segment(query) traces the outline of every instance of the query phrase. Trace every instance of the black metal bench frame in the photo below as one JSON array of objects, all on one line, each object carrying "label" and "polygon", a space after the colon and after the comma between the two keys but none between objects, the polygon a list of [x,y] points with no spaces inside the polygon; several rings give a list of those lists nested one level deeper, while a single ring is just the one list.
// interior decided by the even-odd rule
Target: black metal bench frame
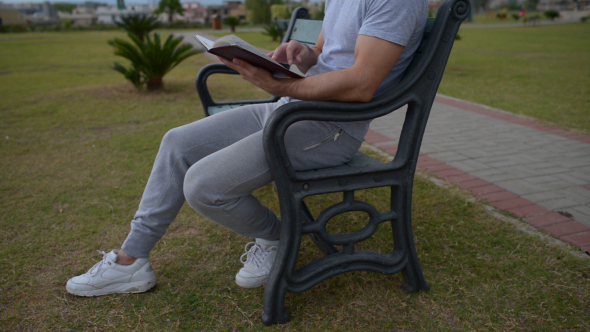
[{"label": "black metal bench frame", "polygon": [[[413,60],[400,83],[384,96],[367,103],[305,102],[290,103],[277,108],[264,127],[263,144],[278,193],[281,212],[281,240],[275,261],[264,291],[264,309],[261,319],[267,325],[287,322],[289,318],[284,305],[286,291],[297,293],[305,291],[326,279],[345,272],[364,270],[390,275],[401,272],[403,276],[403,288],[411,293],[430,289],[423,275],[414,244],[411,219],[413,181],[421,143],[431,108],[459,27],[470,11],[469,0],[445,0],[438,10],[437,19],[429,19],[423,39]],[[378,118],[394,111],[408,105],[395,159],[388,163],[381,163],[359,152],[349,164],[337,167],[297,173],[290,163],[284,143],[284,138],[287,128],[295,122],[306,120],[327,121],[359,121]],[[329,234],[326,230],[327,222],[336,215],[352,211],[365,211],[371,219],[361,231],[345,234]],[[385,255],[355,249],[355,244],[368,239],[382,222],[390,222],[392,227],[394,247],[390,253]],[[354,199],[354,191],[377,187],[391,187],[391,210],[381,213],[369,204]],[[304,197],[343,191],[344,201],[327,208],[315,220],[305,205]],[[302,234],[308,234],[326,255],[301,268],[295,270]],[[206,114],[209,106],[221,105],[212,101],[206,87],[206,79],[212,73],[222,72],[232,74],[237,73],[222,65],[215,64],[203,68],[197,78],[197,86]],[[299,11],[293,13],[285,39],[289,38]],[[228,104],[232,105],[249,103],[243,101]],[[261,102],[274,101],[275,98]],[[344,249],[339,251],[337,245]]]}]

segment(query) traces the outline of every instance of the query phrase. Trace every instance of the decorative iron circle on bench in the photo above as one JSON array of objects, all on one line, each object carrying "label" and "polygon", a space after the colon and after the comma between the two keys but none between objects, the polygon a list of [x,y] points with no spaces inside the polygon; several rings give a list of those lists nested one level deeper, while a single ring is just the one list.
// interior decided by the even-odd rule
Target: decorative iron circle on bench
[{"label": "decorative iron circle on bench", "polygon": [[[378,225],[386,219],[379,213],[375,207],[367,203],[358,201],[347,202],[345,201],[334,205],[322,212],[315,223],[314,231],[325,241],[334,245],[339,245],[354,244],[365,240],[372,236],[377,229]],[[360,230],[355,232],[343,234],[328,234],[327,227],[328,222],[340,214],[346,213],[348,212],[364,212],[368,214],[369,220],[366,226]]]}]

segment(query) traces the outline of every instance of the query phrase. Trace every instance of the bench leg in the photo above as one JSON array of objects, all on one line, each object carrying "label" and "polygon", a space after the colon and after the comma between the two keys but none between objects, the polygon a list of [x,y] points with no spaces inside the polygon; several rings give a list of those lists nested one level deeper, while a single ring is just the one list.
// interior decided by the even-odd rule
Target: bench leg
[{"label": "bench leg", "polygon": [[[289,315],[286,311],[284,306],[287,287],[287,275],[292,274],[296,263],[301,239],[301,210],[288,215],[282,216],[282,220],[281,239],[272,270],[265,286],[264,295],[264,305],[261,320],[265,325],[282,324],[290,320]],[[282,211],[294,211],[291,209],[282,209]],[[293,202],[291,206],[298,206]]]},{"label": "bench leg", "polygon": [[415,247],[412,229],[411,214],[411,203],[412,191],[410,187],[404,190],[399,190],[402,192],[402,196],[399,201],[400,221],[402,224],[398,231],[401,231],[402,243],[405,243],[405,249],[408,261],[406,266],[402,271],[403,280],[402,288],[410,293],[415,293],[421,291],[428,291],[429,287],[425,279],[420,265]]},{"label": "bench leg", "polygon": [[410,241],[408,249],[408,262],[406,266],[402,271],[403,278],[404,280],[402,286],[403,289],[410,293],[413,293],[421,291],[428,291],[429,287],[425,280],[414,246],[413,239],[410,237],[408,241]]}]

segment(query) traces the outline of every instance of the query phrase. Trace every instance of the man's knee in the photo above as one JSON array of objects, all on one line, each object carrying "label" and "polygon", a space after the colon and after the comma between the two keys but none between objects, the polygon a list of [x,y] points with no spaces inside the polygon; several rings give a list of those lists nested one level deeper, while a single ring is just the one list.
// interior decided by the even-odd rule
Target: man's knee
[{"label": "man's knee", "polygon": [[182,141],[182,129],[179,127],[171,129],[162,137],[161,147],[165,147],[168,149],[179,146]]},{"label": "man's knee", "polygon": [[219,179],[215,179],[211,177],[212,170],[204,169],[203,163],[197,162],[189,168],[185,176],[183,186],[184,195],[187,202],[190,206],[198,212],[202,211],[204,209],[217,208],[219,195],[217,192],[219,189]]}]

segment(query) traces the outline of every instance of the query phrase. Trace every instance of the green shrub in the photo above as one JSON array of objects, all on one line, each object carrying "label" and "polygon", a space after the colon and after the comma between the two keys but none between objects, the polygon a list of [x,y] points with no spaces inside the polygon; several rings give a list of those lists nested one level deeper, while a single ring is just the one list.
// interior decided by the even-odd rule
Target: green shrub
[{"label": "green shrub", "polygon": [[120,22],[116,22],[117,26],[122,28],[126,31],[136,36],[139,40],[143,41],[145,35],[159,27],[160,24],[157,22],[157,18],[153,16],[134,15],[132,16],[122,17]]},{"label": "green shrub", "polygon": [[271,37],[272,39],[272,41],[277,41],[278,37],[279,39],[280,34],[277,26],[274,23],[263,27],[265,31],[266,32],[262,32],[263,35],[266,35]]},{"label": "green shrub", "polygon": [[586,16],[587,17],[581,17],[580,21],[583,23],[589,20],[590,18],[590,17]]},{"label": "green shrub", "polygon": [[512,13],[514,14],[511,14],[511,16],[514,20],[518,21],[520,19],[520,15],[516,13]]},{"label": "green shrub", "polygon": [[72,21],[68,20],[61,20],[62,25],[64,29],[68,30],[72,29],[73,23]]},{"label": "green shrub", "polygon": [[9,33],[18,33],[27,32],[30,30],[28,26],[26,25],[21,25],[13,24],[11,25],[4,25],[0,26],[0,32]]},{"label": "green shrub", "polygon": [[552,21],[556,18],[560,16],[559,12],[555,10],[552,10],[544,12],[544,15]]},{"label": "green shrub", "polygon": [[503,9],[502,9],[496,14],[497,18],[500,18],[498,19],[502,20],[506,18],[508,14],[508,10],[505,8]]},{"label": "green shrub", "polygon": [[131,67],[127,68],[115,62],[113,69],[122,73],[138,90],[145,83],[148,91],[158,90],[163,88],[163,77],[176,66],[187,58],[198,53],[188,44],[181,44],[183,38],[170,35],[162,45],[159,34],[155,33],[152,39],[149,35],[145,35],[145,41],[141,41],[138,37],[131,33],[127,33],[132,43],[122,39],[118,38],[109,41],[109,45],[114,47],[116,55],[126,58],[131,62]]}]

